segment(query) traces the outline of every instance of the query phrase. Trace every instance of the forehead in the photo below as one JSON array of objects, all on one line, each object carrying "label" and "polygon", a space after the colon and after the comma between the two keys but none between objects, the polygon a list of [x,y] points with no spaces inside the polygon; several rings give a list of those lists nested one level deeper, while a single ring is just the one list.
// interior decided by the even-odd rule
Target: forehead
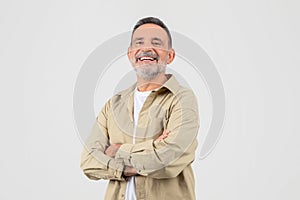
[{"label": "forehead", "polygon": [[155,37],[159,38],[163,40],[167,40],[168,38],[168,36],[165,30],[161,27],[155,24],[146,24],[142,25],[136,29],[133,35],[133,39],[138,38],[151,38]]}]

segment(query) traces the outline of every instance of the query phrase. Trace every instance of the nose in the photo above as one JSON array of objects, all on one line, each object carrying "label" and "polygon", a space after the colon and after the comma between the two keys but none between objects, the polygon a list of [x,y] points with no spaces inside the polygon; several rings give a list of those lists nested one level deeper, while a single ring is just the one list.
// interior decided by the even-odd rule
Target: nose
[{"label": "nose", "polygon": [[142,48],[141,51],[142,52],[153,52],[153,50],[149,47],[144,47],[146,48]]},{"label": "nose", "polygon": [[146,44],[142,46],[141,49],[141,50],[145,52],[152,51],[153,49],[153,47],[151,45],[147,44]]},{"label": "nose", "polygon": [[141,45],[141,49],[142,49],[146,51],[152,50],[154,46],[153,45],[151,41],[149,40],[144,40],[143,44]]}]

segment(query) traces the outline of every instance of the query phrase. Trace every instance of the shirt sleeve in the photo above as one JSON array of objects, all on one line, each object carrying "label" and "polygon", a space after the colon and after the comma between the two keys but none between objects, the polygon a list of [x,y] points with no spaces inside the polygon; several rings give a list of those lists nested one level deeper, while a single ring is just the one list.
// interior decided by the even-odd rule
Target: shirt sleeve
[{"label": "shirt sleeve", "polygon": [[109,146],[108,132],[107,127],[107,115],[109,107],[109,100],[102,109],[97,117],[90,134],[85,142],[83,151],[81,157],[81,161],[80,166],[84,173],[87,177],[93,180],[105,179],[114,180],[119,180],[121,181],[126,179],[122,175],[124,167],[124,162],[122,159],[112,158],[104,154],[105,149]]},{"label": "shirt sleeve", "polygon": [[124,160],[125,165],[132,166],[137,170],[139,174],[156,178],[168,178],[175,177],[188,165],[195,159],[195,151],[197,147],[197,136],[199,128],[199,117],[197,101],[195,96],[191,90],[185,90],[177,95],[176,99],[172,105],[168,121],[167,122],[166,129],[170,131],[168,137],[161,141],[150,140],[135,144],[123,144],[117,152],[116,154],[116,158]]}]

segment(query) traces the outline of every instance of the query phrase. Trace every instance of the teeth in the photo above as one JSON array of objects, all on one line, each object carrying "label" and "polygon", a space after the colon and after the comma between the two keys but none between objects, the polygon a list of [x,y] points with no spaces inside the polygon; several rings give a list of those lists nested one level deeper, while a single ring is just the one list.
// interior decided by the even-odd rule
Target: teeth
[{"label": "teeth", "polygon": [[155,59],[151,57],[141,57],[140,59],[141,61],[145,60],[149,60],[153,61]]}]

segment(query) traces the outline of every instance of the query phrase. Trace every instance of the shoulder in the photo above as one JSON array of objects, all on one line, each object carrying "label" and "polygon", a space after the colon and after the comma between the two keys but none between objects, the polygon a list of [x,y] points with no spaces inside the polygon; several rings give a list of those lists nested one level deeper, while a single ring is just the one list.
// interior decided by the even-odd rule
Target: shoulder
[{"label": "shoulder", "polygon": [[184,103],[193,102],[193,104],[197,101],[194,93],[191,88],[186,87],[181,84],[176,78],[173,74],[167,74],[165,75],[169,78],[168,79],[164,85],[164,87],[168,89],[172,96],[173,96],[174,100],[176,99]]},{"label": "shoulder", "polygon": [[125,102],[125,101],[130,95],[134,91],[135,85],[134,83],[133,85],[126,89],[120,91],[115,94],[109,99],[107,101],[104,106],[105,107],[107,108],[105,109],[110,109],[110,108],[119,104],[123,102]]},{"label": "shoulder", "polygon": [[195,94],[193,90],[190,88],[180,85],[179,84],[178,90],[174,93],[173,94],[175,100],[176,98],[176,102],[180,103],[184,106],[196,106],[197,104],[197,99]]}]

